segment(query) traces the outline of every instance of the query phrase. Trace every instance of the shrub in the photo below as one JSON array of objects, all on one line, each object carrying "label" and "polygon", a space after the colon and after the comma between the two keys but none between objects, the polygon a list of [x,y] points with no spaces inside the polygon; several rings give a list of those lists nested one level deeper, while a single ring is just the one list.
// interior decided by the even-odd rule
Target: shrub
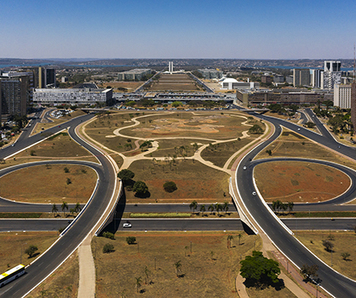
[{"label": "shrub", "polygon": [[114,240],[115,238],[113,233],[106,231],[104,232],[103,233],[103,237],[108,238]]},{"label": "shrub", "polygon": [[103,249],[103,253],[109,253],[114,251],[114,246],[112,244],[108,243],[104,245]]},{"label": "shrub", "polygon": [[128,236],[130,237],[126,237],[126,242],[130,245],[135,243],[136,241],[136,237],[132,236]]},{"label": "shrub", "polygon": [[35,253],[38,249],[37,246],[33,245],[30,245],[25,251],[26,254],[28,254],[29,258],[33,257]]},{"label": "shrub", "polygon": [[164,183],[163,187],[165,191],[170,193],[175,191],[176,189],[177,191],[177,187],[175,183],[176,182],[171,181],[167,181],[169,182]]}]

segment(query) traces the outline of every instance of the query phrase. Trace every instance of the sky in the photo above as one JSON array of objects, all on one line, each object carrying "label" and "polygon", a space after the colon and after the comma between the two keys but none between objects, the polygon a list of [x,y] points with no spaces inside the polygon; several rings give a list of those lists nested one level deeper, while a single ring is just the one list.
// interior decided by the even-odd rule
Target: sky
[{"label": "sky", "polygon": [[0,0],[0,58],[177,58],[225,58],[248,59],[353,59],[356,39],[356,0],[345,0],[341,2],[328,0],[247,0],[243,1],[237,0],[150,0],[63,0],[59,1],[47,0]]}]

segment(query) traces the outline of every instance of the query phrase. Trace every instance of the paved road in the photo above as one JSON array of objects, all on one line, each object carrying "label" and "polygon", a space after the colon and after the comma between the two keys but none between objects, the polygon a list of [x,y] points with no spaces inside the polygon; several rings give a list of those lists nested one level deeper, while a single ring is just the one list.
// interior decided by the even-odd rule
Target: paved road
[{"label": "paved road", "polygon": [[[318,274],[322,281],[321,286],[337,297],[356,297],[356,282],[350,280],[342,276],[323,263],[306,249],[278,223],[272,215],[266,211],[265,207],[260,199],[257,195],[251,195],[255,190],[252,175],[252,167],[250,167],[251,161],[257,154],[272,142],[281,134],[281,124],[291,130],[301,134],[323,145],[340,152],[352,158],[356,156],[356,151],[346,146],[340,145],[331,138],[322,136],[303,128],[299,128],[293,124],[279,119],[253,113],[257,117],[269,121],[275,125],[275,132],[269,140],[254,149],[243,158],[236,172],[236,179],[241,197],[249,211],[261,227],[283,253],[299,267],[305,264],[317,264],[319,268]],[[245,164],[249,169],[243,170]]]},{"label": "paved road", "polygon": [[0,232],[13,231],[57,231],[62,228],[64,228],[73,220],[70,218],[66,219],[0,219]]},{"label": "paved road", "polygon": [[97,222],[103,213],[111,198],[113,192],[116,179],[115,174],[108,160],[102,156],[100,152],[88,145],[75,135],[74,128],[83,121],[90,119],[94,115],[86,115],[73,119],[60,127],[55,127],[36,135],[23,140],[13,147],[11,146],[0,151],[0,159],[13,154],[17,150],[22,149],[33,144],[47,136],[59,131],[64,127],[70,126],[69,133],[73,139],[86,148],[94,155],[98,158],[101,164],[97,166],[96,170],[100,178],[96,192],[91,202],[73,227],[62,237],[57,241],[55,245],[35,262],[27,268],[27,274],[15,281],[3,287],[0,291],[0,297],[21,297],[25,294],[41,281],[65,260],[71,253],[81,242],[91,229]]},{"label": "paved road", "polygon": [[[240,231],[244,229],[239,218],[191,219],[142,219],[124,218],[116,220],[116,228],[120,231],[205,231],[214,230],[219,231],[228,230],[232,231],[236,230]],[[338,218],[334,219],[328,218],[286,218],[281,220],[292,230],[353,230],[353,227],[356,226],[356,218]],[[67,226],[72,221],[72,217],[65,219],[0,219],[0,231],[56,231]],[[132,228],[123,228],[122,224],[128,221],[132,224]]]}]

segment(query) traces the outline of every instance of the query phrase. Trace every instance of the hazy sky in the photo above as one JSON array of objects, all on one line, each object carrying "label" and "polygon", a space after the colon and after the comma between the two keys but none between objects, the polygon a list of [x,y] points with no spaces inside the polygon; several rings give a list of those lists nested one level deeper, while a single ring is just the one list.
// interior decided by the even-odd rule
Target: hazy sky
[{"label": "hazy sky", "polygon": [[62,0],[58,1],[46,0],[0,0],[0,57],[5,58],[237,58],[252,59],[353,58],[353,48],[356,41],[356,0],[335,1],[327,0],[247,0],[243,1],[237,0],[178,0]]}]

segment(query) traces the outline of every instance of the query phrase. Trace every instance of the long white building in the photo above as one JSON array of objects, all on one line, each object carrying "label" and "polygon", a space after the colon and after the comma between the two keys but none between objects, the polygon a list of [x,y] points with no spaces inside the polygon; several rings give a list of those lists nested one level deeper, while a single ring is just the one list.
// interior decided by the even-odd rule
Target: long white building
[{"label": "long white building", "polygon": [[340,107],[342,109],[351,109],[351,85],[345,85],[335,84],[334,87],[334,106]]},{"label": "long white building", "polygon": [[112,89],[98,89],[82,88],[64,89],[59,88],[55,89],[35,89],[33,96],[33,103],[46,104],[94,104],[98,102],[103,103],[106,105],[113,105]]}]

